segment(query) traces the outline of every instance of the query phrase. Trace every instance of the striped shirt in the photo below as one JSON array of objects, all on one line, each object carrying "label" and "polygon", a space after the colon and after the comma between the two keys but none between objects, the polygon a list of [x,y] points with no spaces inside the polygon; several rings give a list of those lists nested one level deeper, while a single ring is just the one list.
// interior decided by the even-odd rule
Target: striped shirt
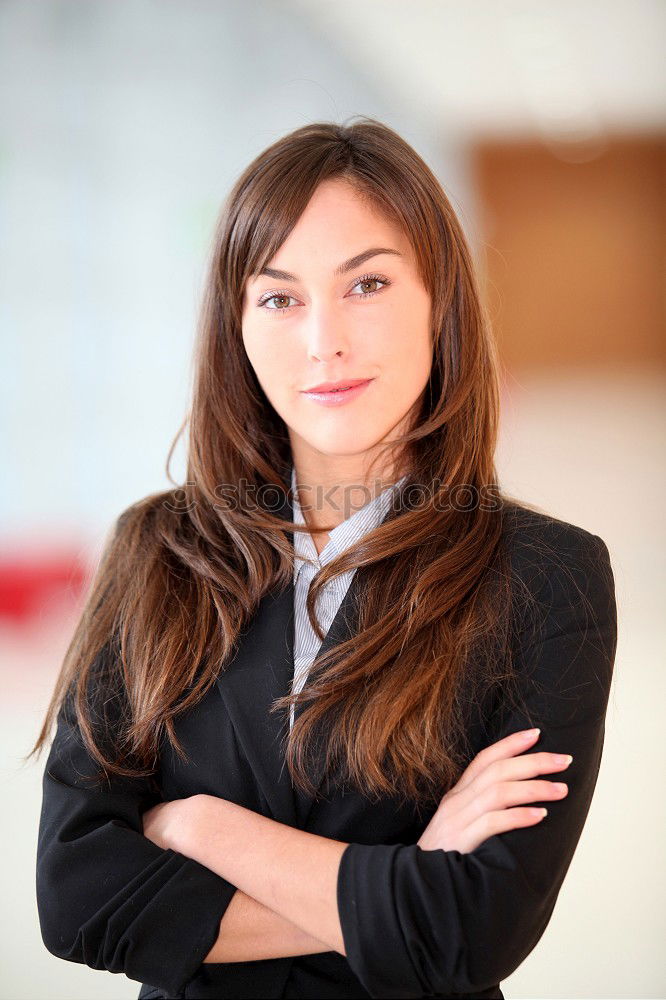
[{"label": "striped shirt", "polygon": [[[391,501],[391,495],[407,478],[406,474],[396,483],[391,485],[338,525],[330,532],[328,541],[319,555],[310,533],[294,533],[294,673],[292,691],[297,692],[301,690],[321,643],[310,623],[305,606],[310,584],[318,570],[355,543],[381,523],[388,512]],[[355,570],[351,570],[330,580],[319,597],[316,609],[317,619],[326,635],[353,577]],[[306,523],[297,495],[295,469],[292,465],[291,488],[293,500],[293,523]],[[290,715],[290,728],[294,725],[294,708],[292,704]]]}]

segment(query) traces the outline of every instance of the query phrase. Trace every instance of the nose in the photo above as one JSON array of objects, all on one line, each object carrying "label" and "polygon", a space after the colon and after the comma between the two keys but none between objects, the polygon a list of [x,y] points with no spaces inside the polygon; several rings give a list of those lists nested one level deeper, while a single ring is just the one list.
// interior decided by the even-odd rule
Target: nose
[{"label": "nose", "polygon": [[313,310],[312,311],[307,323],[305,332],[308,360],[325,362],[332,358],[346,354],[348,349],[348,337],[341,320],[325,309]]}]

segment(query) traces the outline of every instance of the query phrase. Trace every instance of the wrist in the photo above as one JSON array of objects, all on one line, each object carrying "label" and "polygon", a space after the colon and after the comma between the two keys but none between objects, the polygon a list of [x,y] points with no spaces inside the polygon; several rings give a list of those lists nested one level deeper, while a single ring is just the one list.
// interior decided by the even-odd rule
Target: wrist
[{"label": "wrist", "polygon": [[174,849],[190,858],[208,866],[210,861],[207,850],[222,830],[221,816],[226,803],[224,799],[202,793],[183,799],[184,814],[175,826],[172,837]]}]

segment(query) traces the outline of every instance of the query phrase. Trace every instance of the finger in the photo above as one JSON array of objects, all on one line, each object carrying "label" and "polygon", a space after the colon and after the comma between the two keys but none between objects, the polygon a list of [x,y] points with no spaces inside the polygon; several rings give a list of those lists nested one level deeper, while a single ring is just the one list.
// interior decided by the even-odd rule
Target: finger
[{"label": "finger", "polygon": [[486,791],[510,783],[524,783],[538,775],[562,772],[569,766],[571,755],[561,755],[564,759],[558,760],[558,755],[547,752],[541,752],[499,761],[494,761],[469,784],[460,795],[455,797],[456,815],[461,808],[466,808]]},{"label": "finger", "polygon": [[513,757],[533,745],[540,735],[540,729],[514,732],[513,733],[480,751],[468,766],[455,786],[457,791],[463,789],[494,761]]},{"label": "finger", "polygon": [[522,780],[542,774],[558,773],[566,770],[572,761],[572,756],[567,754],[559,754],[543,751],[501,760],[493,761],[480,776],[481,780],[476,783],[480,787],[486,783],[510,780]]},{"label": "finger", "polygon": [[518,805],[538,803],[545,803],[560,800],[566,797],[568,793],[568,784],[561,782],[556,782],[545,779],[541,780],[510,781],[495,783],[474,799],[472,807],[479,810],[478,814],[505,809]]},{"label": "finger", "polygon": [[504,809],[509,809],[514,806],[536,803],[545,804],[565,798],[568,793],[568,786],[564,783],[555,782],[545,780],[494,782],[485,788],[470,796],[456,800],[456,808],[447,810],[447,819],[450,823],[455,819],[456,826],[461,830],[468,828],[481,816]]},{"label": "finger", "polygon": [[460,853],[469,853],[492,836],[511,830],[535,825],[543,820],[547,813],[547,809],[526,806],[488,812],[479,817],[467,827],[461,838],[463,849]]},{"label": "finger", "polygon": [[[506,782],[521,782],[541,774],[555,773],[565,770],[569,765],[571,755],[558,755],[548,752],[537,752],[514,757],[493,760],[461,788],[460,783],[455,787],[455,794],[446,801],[447,815],[459,818],[459,814],[470,807],[486,790]],[[479,806],[471,810],[470,815],[477,815]],[[487,800],[482,799],[482,804]],[[562,756],[562,760],[557,759]]]}]

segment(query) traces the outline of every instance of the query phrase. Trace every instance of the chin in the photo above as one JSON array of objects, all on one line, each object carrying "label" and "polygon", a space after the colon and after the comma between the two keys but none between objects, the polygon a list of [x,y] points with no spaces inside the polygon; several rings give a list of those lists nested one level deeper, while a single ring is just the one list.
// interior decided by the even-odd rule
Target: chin
[{"label": "chin", "polygon": [[369,436],[365,438],[359,434],[358,429],[353,426],[330,431],[331,433],[314,439],[305,437],[313,449],[322,454],[333,457],[340,457],[361,456],[382,441],[381,437]]}]

